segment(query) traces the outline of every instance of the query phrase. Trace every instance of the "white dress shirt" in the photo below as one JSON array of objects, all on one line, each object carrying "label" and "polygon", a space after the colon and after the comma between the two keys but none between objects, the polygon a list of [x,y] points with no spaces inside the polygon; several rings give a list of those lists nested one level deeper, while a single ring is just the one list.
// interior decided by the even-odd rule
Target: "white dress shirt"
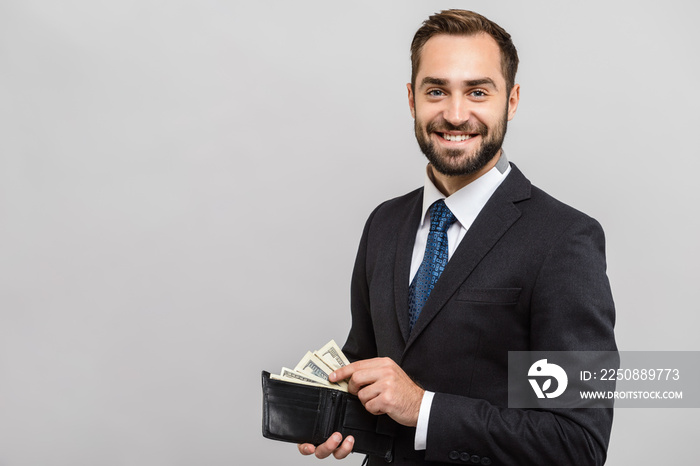
[{"label": "white dress shirt", "polygon": [[[422,215],[422,220],[417,232],[412,255],[410,279],[412,281],[422,262],[430,229],[430,219],[429,208],[437,200],[444,199],[446,205],[457,219],[447,232],[448,244],[448,261],[472,224],[488,200],[510,172],[511,168],[502,150],[498,163],[489,171],[451,195],[447,198],[433,183],[430,174],[432,167],[428,165],[426,172],[423,198]],[[426,450],[428,423],[434,392],[425,391],[420,408],[414,444],[416,450]]]}]

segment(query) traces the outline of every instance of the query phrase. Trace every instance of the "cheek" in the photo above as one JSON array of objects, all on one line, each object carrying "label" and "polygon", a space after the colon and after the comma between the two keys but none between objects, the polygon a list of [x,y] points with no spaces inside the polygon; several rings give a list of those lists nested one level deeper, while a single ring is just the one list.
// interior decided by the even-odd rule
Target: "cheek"
[{"label": "cheek", "polygon": [[431,126],[435,127],[435,125],[440,126],[444,120],[441,113],[430,113],[425,112],[421,113],[417,113],[416,120],[415,118],[416,123],[421,129],[424,133],[428,134],[428,128]]},{"label": "cheek", "polygon": [[476,120],[488,126],[492,126],[498,119],[495,113],[489,108],[478,107],[472,110],[471,113],[471,117]]},{"label": "cheek", "polygon": [[426,133],[427,135],[427,128],[429,121],[430,120],[426,120],[421,116],[423,115],[418,114],[414,119],[414,127],[422,133]]},{"label": "cheek", "polygon": [[441,120],[443,117],[443,109],[441,105],[436,103],[429,104],[425,103],[419,104],[414,110],[414,118],[420,122],[424,126],[431,122]]},{"label": "cheek", "polygon": [[475,122],[478,122],[486,127],[489,133],[493,133],[498,127],[503,126],[506,116],[501,109],[499,112],[474,112],[473,115]]}]

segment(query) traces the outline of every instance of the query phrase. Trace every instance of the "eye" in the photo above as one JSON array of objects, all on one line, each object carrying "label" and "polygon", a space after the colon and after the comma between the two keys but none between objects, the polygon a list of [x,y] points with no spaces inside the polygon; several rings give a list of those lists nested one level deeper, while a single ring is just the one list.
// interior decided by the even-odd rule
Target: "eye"
[{"label": "eye", "polygon": [[487,96],[487,94],[484,90],[478,89],[471,91],[470,95],[476,98],[483,98]]},{"label": "eye", "polygon": [[432,89],[427,92],[428,97],[429,96],[434,97],[440,97],[444,95],[445,95],[443,91],[439,89]]}]

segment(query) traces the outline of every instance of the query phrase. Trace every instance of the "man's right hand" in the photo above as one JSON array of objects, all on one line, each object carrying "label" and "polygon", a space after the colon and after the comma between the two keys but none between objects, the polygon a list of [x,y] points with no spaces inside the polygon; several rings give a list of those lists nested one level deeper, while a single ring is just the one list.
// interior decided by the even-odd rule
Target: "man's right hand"
[{"label": "man's right hand", "polygon": [[337,459],[342,459],[348,456],[352,451],[354,444],[354,439],[352,436],[348,436],[343,441],[342,436],[338,431],[328,438],[326,442],[315,447],[314,445],[306,443],[304,444],[298,444],[298,448],[301,454],[306,455],[314,454],[318,458],[322,459],[332,455]]}]

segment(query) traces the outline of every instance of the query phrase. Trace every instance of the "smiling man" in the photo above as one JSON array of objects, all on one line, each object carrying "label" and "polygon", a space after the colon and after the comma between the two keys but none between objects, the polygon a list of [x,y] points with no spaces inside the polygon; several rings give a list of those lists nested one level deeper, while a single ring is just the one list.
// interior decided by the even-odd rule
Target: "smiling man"
[{"label": "smiling man", "polygon": [[[331,374],[331,381],[349,379],[349,391],[357,395],[368,412],[378,415],[378,431],[394,435],[394,463],[398,465],[448,464],[515,465],[604,464],[612,421],[611,409],[529,410],[508,408],[508,351],[614,351],[614,307],[606,273],[603,230],[595,220],[558,201],[532,185],[516,167],[507,161],[502,145],[508,122],[514,118],[519,102],[520,85],[514,83],[519,58],[508,33],[499,26],[474,12],[450,9],[430,17],[416,33],[411,47],[412,75],[408,90],[408,101],[419,146],[428,159],[424,187],[381,204],[371,213],[363,232],[352,280],[352,325],[344,350],[353,363]],[[352,450],[355,439],[335,433],[322,445],[299,444],[301,454],[345,458]],[[369,465],[385,464],[383,458],[369,457]]]},{"label": "smiling man", "polygon": [[482,33],[468,36],[440,34],[431,38],[421,47],[419,65],[411,84],[407,84],[410,110],[415,120],[415,132],[419,146],[430,162],[429,170],[448,185],[438,185],[439,189],[449,195],[493,168],[498,160],[506,130],[507,122],[514,117],[519,99],[519,85],[507,82],[502,72],[499,46],[492,36]]}]

